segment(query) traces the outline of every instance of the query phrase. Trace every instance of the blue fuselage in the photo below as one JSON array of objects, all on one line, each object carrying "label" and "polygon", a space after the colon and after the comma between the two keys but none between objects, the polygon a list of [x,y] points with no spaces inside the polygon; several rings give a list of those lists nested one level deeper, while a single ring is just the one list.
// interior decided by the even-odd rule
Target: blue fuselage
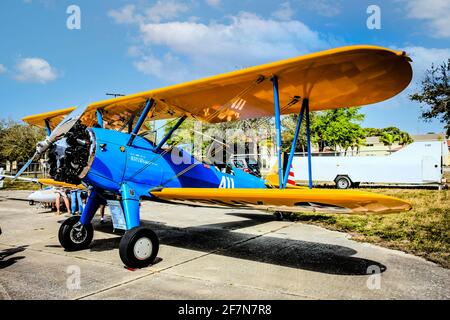
[{"label": "blue fuselage", "polygon": [[236,169],[229,173],[221,172],[217,167],[200,162],[182,149],[174,148],[169,151],[162,149],[157,150],[152,142],[142,137],[137,136],[131,146],[126,146],[131,136],[125,133],[105,129],[93,128],[92,133],[94,144],[91,156],[89,170],[82,180],[96,189],[119,193],[124,183],[131,186],[139,197],[151,197],[150,190],[156,188],[266,188],[264,180],[240,170]]}]

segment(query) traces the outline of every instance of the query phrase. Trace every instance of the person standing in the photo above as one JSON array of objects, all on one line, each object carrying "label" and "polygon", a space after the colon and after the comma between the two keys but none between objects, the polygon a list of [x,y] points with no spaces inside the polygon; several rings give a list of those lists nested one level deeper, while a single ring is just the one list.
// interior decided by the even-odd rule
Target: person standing
[{"label": "person standing", "polygon": [[61,215],[61,198],[63,198],[63,200],[69,214],[71,214],[71,208],[69,199],[64,188],[57,188],[56,187],[55,192],[57,196],[56,199],[56,203],[57,215]]},{"label": "person standing", "polygon": [[82,196],[82,190],[78,189],[72,189],[70,193],[71,195],[71,207],[72,215],[82,214],[84,208],[82,199],[81,194]]}]

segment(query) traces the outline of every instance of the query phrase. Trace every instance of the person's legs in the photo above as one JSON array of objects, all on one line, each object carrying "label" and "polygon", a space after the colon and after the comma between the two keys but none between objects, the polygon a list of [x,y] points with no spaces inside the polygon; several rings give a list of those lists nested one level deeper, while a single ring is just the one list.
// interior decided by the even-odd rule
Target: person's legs
[{"label": "person's legs", "polygon": [[77,196],[78,209],[80,214],[82,214],[84,209],[83,204],[83,200],[82,202],[81,195],[82,191],[80,190],[78,190],[76,194]]},{"label": "person's legs", "polygon": [[76,208],[77,202],[77,192],[75,191],[71,191],[70,196],[71,194],[71,208],[72,214],[75,214],[77,207]]},{"label": "person's legs", "polygon": [[101,202],[103,203],[101,204],[100,205],[100,213],[101,217],[100,219],[100,223],[105,223],[105,213],[106,203]]},{"label": "person's legs", "polygon": [[71,209],[71,207],[69,199],[67,195],[65,196],[63,196],[64,202],[66,206],[67,210],[69,214],[72,214]]},{"label": "person's legs", "polygon": [[60,210],[60,206],[61,196],[58,192],[56,195],[56,203],[55,201],[57,213],[55,214],[59,215],[61,214]]}]

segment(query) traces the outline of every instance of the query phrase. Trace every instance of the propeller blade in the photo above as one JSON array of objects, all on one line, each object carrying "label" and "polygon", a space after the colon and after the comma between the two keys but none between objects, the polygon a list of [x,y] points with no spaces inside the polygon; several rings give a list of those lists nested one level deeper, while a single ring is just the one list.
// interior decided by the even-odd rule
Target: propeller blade
[{"label": "propeller blade", "polygon": [[52,132],[48,139],[49,141],[53,143],[54,142],[69,132],[81,117],[84,113],[86,111],[87,107],[83,108],[78,108],[73,111],[62,120],[56,127]]},{"label": "propeller blade", "polygon": [[78,108],[73,111],[60,122],[52,132],[50,136],[43,141],[39,142],[36,147],[36,152],[32,158],[25,164],[15,176],[12,181],[14,181],[21,176],[26,169],[30,166],[32,162],[39,158],[43,154],[52,146],[52,144],[67,134],[74,126],[84,113],[86,111],[87,107],[83,108]]},{"label": "propeller blade", "polygon": [[13,181],[17,180],[23,173],[31,164],[31,163],[40,155],[36,152],[32,158],[24,165],[14,177],[12,180]]}]

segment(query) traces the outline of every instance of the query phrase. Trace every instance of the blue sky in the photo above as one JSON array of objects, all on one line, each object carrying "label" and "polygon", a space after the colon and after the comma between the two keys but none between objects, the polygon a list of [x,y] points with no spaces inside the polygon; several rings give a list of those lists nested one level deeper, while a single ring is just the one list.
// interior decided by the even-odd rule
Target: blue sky
[{"label": "blue sky", "polygon": [[[221,0],[156,1],[106,0],[1,0],[0,5],[0,117],[18,119],[27,115],[105,99],[107,92],[128,94],[263,63],[339,46],[357,44],[373,44],[407,51],[413,59],[414,78],[408,89],[398,96],[382,103],[364,108],[366,119],[362,125],[370,127],[383,127],[394,125],[411,133],[442,132],[444,126],[437,121],[426,123],[419,119],[420,105],[409,101],[407,96],[416,89],[426,69],[433,63],[438,64],[450,57],[450,24],[447,16],[450,11],[450,0],[397,0],[385,1],[343,0],[339,1],[323,0],[254,1],[250,0],[233,1]],[[367,7],[372,4],[378,5],[381,11],[381,30],[367,29]],[[69,16],[66,12],[69,5],[77,5],[81,10],[81,30],[69,30],[65,24]]]}]

